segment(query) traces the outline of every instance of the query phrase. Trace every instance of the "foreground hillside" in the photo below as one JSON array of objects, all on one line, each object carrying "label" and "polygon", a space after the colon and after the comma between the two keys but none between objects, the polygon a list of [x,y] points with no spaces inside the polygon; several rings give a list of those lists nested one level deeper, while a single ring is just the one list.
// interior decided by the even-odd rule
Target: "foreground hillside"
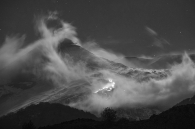
[{"label": "foreground hillside", "polygon": [[186,105],[174,107],[158,115],[155,115],[151,117],[151,118],[147,120],[137,121],[130,121],[126,119],[121,119],[116,122],[111,123],[104,121],[97,121],[85,119],[79,119],[67,122],[62,122],[64,123],[54,125],[52,126],[48,126],[40,128],[41,129],[105,129],[128,129],[126,128],[133,129],[182,129],[186,128],[191,129],[195,128],[195,122],[194,124],[195,118],[195,105],[189,104],[190,105]]},{"label": "foreground hillside", "polygon": [[169,128],[167,129],[174,128],[186,128],[190,129],[195,127],[195,104],[190,104],[178,106],[175,106],[169,110],[165,111],[158,115],[154,115],[149,118],[151,119],[136,121],[132,121],[132,119],[122,118],[118,118],[115,122],[111,121],[112,122],[106,121],[101,121],[100,119],[89,113],[85,112],[59,104],[41,103],[37,105],[32,105],[24,109],[19,110],[17,113],[11,113],[7,115],[0,118],[0,129],[20,129],[24,128],[24,124],[28,126],[25,128],[31,128],[31,126],[42,129],[62,129],[66,128],[67,129],[71,128],[76,129],[83,129],[81,128],[88,129],[95,128],[100,129],[107,128],[105,129],[113,128],[117,129],[118,128],[123,129],[127,128],[140,129],[158,129],[158,128],[162,129]]},{"label": "foreground hillside", "polygon": [[23,127],[21,126],[25,123],[30,121],[31,120],[35,125],[37,127],[55,124],[80,118],[92,119],[97,120],[98,118],[90,113],[79,110],[66,106],[59,104],[41,103],[37,105],[32,105],[24,109],[19,110],[17,113],[11,113],[7,115],[0,118],[0,129],[18,129]]}]

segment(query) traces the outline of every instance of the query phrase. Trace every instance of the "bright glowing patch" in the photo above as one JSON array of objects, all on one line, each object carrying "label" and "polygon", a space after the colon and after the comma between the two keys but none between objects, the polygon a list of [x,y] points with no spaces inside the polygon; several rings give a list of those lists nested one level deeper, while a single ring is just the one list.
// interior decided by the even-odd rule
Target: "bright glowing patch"
[{"label": "bright glowing patch", "polygon": [[108,83],[104,86],[102,86],[104,87],[94,92],[95,93],[97,93],[104,90],[109,91],[110,91],[115,88],[115,83],[112,79],[108,78],[107,81],[108,79]]}]

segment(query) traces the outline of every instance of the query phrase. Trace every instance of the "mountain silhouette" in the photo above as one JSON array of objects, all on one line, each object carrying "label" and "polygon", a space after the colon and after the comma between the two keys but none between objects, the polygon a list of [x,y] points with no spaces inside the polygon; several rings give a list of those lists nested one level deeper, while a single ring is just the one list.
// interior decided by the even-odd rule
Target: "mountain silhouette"
[{"label": "mountain silhouette", "polygon": [[174,106],[186,105],[189,104],[195,104],[195,94],[193,97],[189,98],[183,100]]},{"label": "mountain silhouette", "polygon": [[195,122],[194,124],[195,116],[195,105],[193,104],[189,104],[187,105],[178,106],[168,109],[170,110],[165,111],[158,115],[153,115],[150,119],[137,121],[130,121],[127,119],[122,118],[115,122],[111,123],[110,124],[105,121],[98,121],[86,119],[80,119],[64,122],[57,124],[49,126],[42,127],[39,129],[65,129],[63,128],[69,129],[73,129],[71,128],[78,129],[82,129],[80,128],[87,129],[119,129],[124,128],[124,129],[128,128],[137,129],[171,129],[173,128],[182,129],[186,128],[191,129],[195,128]]},{"label": "mountain silhouette", "polygon": [[18,112],[14,113],[10,113],[7,115],[0,118],[0,128],[3,129],[13,129],[11,128],[17,129],[21,128],[23,124],[28,122],[31,121],[33,122],[36,127],[44,126],[48,125],[52,125],[66,121],[70,121],[75,119],[82,118],[89,119],[98,120],[98,118],[92,114],[91,114],[88,112],[84,112],[84,111],[69,107],[70,106],[65,106],[61,104],[53,103],[48,103],[44,102],[46,103],[40,103],[36,105],[32,105],[24,109],[20,109]]},{"label": "mountain silhouette", "polygon": [[[120,116],[124,110],[124,109],[116,111],[118,112],[118,121],[117,121],[111,125],[105,125],[106,123],[100,121],[96,121],[84,119],[74,120],[69,122],[65,122],[51,126],[45,127],[46,128],[57,128],[72,127],[72,125],[75,129],[83,126],[85,128],[92,128],[90,127],[97,128],[138,128],[149,129],[153,129],[160,128],[158,129],[171,128],[175,128],[182,129],[187,127],[187,128],[191,129],[195,128],[195,122],[194,124],[195,116],[195,96],[192,97],[187,99],[185,99],[171,108],[161,113],[153,113],[153,115],[148,119],[140,120],[136,121],[130,117],[129,118],[124,115]],[[147,113],[143,113],[143,109],[139,111],[133,112],[136,113],[142,112],[141,113],[139,113],[143,115]],[[132,109],[127,109],[129,113],[130,111],[131,113]],[[127,111],[125,114],[128,115]],[[128,116],[133,116],[132,114]],[[133,109],[136,110],[140,110],[138,109]]]}]

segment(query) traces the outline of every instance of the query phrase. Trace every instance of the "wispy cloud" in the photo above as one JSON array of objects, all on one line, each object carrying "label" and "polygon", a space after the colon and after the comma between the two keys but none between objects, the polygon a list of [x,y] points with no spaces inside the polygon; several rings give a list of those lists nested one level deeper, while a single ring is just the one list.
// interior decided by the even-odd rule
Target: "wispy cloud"
[{"label": "wispy cloud", "polygon": [[147,34],[151,37],[153,41],[152,42],[152,46],[158,47],[162,49],[166,46],[164,45],[170,45],[170,43],[165,39],[159,36],[157,32],[151,28],[146,26],[145,28],[147,32]]},{"label": "wispy cloud", "polygon": [[[4,76],[2,70],[22,68],[24,63],[29,63],[29,65],[37,66],[40,63],[42,67],[38,67],[38,69],[45,81],[51,80],[46,85],[38,84],[31,89],[22,91],[9,99],[4,103],[0,105],[0,114],[11,111],[17,108],[21,108],[32,103],[38,103],[44,101],[60,100],[65,97],[78,95],[78,93],[85,93],[85,99],[80,99],[70,103],[69,105],[79,109],[92,112],[94,111],[98,112],[109,106],[112,107],[139,107],[140,105],[144,107],[151,106],[159,106],[166,109],[185,98],[189,97],[195,93],[195,65],[188,55],[184,53],[182,63],[173,65],[169,70],[169,73],[166,73],[166,70],[155,70],[155,72],[151,69],[137,69],[127,68],[125,69],[120,67],[116,70],[103,68],[92,70],[87,67],[84,62],[72,63],[70,59],[57,51],[59,44],[68,42],[62,42],[67,39],[79,46],[79,50],[87,51],[83,49],[85,48],[95,55],[90,58],[98,58],[96,56],[110,60],[114,60],[124,56],[102,48],[94,43],[82,44],[76,36],[76,32],[73,26],[58,19],[62,25],[62,28],[55,29],[47,27],[47,20],[56,19],[53,15],[48,18],[44,16],[37,20],[37,29],[41,36],[41,38],[25,47],[21,47],[21,43],[24,42],[24,38],[15,37],[6,39],[5,43],[0,49],[0,75]],[[109,85],[99,82],[100,78],[91,75],[101,75],[101,79],[112,79],[115,85],[115,88],[108,98],[107,97],[94,93],[96,90]],[[159,39],[158,34],[151,28],[147,27],[146,30],[154,39]],[[142,82],[138,81],[139,78],[150,77],[150,74],[153,78]],[[166,43],[158,42],[153,42],[157,47],[161,47]],[[155,79],[155,76],[160,76],[165,74],[167,75],[165,78]],[[144,59],[152,59],[149,57],[141,56]],[[42,57],[47,58],[47,61],[43,61]],[[88,55],[85,56],[88,60]],[[76,86],[76,90],[72,90],[75,88]],[[37,78],[39,77],[36,73]]]}]

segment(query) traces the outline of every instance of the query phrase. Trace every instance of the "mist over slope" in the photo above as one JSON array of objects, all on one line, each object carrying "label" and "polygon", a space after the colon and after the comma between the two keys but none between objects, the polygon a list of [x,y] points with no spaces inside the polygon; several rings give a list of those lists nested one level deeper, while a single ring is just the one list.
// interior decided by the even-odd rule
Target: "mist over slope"
[{"label": "mist over slope", "polygon": [[[180,57],[181,61],[176,64],[174,63],[169,67],[165,69],[161,69],[141,67],[135,67],[132,62],[123,58],[121,59],[122,55],[119,55],[99,47],[89,47],[94,43],[82,43],[76,36],[75,28],[71,25],[59,19],[55,13],[48,16],[42,16],[37,19],[36,28],[39,33],[41,38],[25,46],[25,42],[24,37],[7,37],[4,44],[0,47],[0,77],[2,78],[0,90],[0,115],[4,115],[10,112],[18,111],[18,109],[26,107],[32,104],[37,104],[41,102],[49,102],[65,104],[78,109],[91,112],[98,115],[105,107],[120,108],[154,108],[161,111],[169,108],[185,98],[194,95],[195,89],[195,66],[189,55],[185,53]],[[162,57],[158,59],[148,64],[161,64],[160,61],[168,63]],[[58,21],[59,26],[51,26],[47,24],[51,21]],[[19,76],[23,77],[21,81],[19,81]],[[120,60],[114,60],[114,58],[118,58]],[[27,79],[23,78],[25,75]],[[102,52],[104,53],[102,57]]]},{"label": "mist over slope", "polygon": [[[183,54],[179,53],[175,54],[167,54],[159,56],[153,57],[126,57],[124,58],[133,64],[133,65],[141,68],[154,69],[169,69],[174,65],[183,63],[182,62]],[[194,63],[195,59],[195,54],[191,53],[189,54],[188,55],[189,57]]]}]

